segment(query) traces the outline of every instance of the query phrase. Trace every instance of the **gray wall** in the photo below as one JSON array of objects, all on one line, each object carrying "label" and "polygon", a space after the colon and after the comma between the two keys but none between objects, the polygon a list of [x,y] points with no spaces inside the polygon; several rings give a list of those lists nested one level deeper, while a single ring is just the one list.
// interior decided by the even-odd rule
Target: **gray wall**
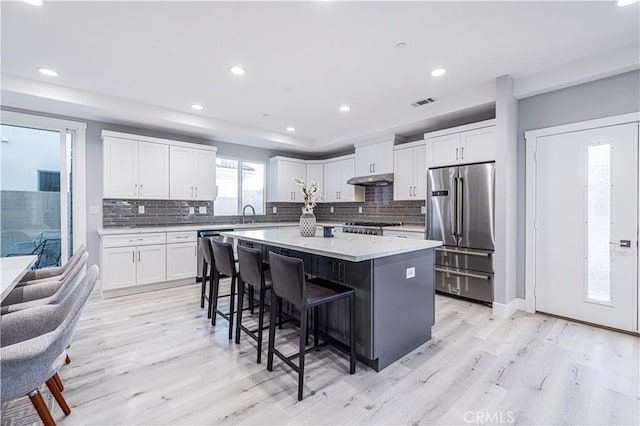
[{"label": "gray wall", "polygon": [[637,70],[615,76],[519,100],[518,105],[518,212],[517,225],[518,229],[517,274],[517,297],[524,297],[525,293],[525,150],[524,132],[526,131],[627,113],[640,111],[640,71]]}]

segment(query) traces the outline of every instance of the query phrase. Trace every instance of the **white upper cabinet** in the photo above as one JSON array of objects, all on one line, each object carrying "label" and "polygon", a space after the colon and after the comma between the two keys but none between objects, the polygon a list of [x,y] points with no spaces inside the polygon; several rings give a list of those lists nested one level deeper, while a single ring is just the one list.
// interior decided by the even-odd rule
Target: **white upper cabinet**
[{"label": "white upper cabinet", "polygon": [[397,146],[394,153],[394,200],[413,200],[426,199],[426,148],[424,142],[420,142]]},{"label": "white upper cabinet", "polygon": [[356,146],[355,153],[355,176],[364,176],[376,174],[380,174],[393,173],[394,161],[393,163],[394,148],[394,140],[390,140],[383,142]]},{"label": "white upper cabinet", "polygon": [[215,196],[215,167],[216,147],[196,148],[198,145],[108,131],[103,131],[103,198],[175,199],[192,200],[213,200]]},{"label": "white upper cabinet", "polygon": [[145,142],[129,139],[110,137],[105,137],[103,144],[104,161],[103,180],[103,198],[131,198],[154,199],[167,199],[169,194],[169,153],[167,145]]},{"label": "white upper cabinet", "polygon": [[[306,165],[306,183],[315,182],[318,184],[320,192],[324,195],[324,166],[323,162],[315,161],[308,161]],[[324,201],[324,196],[320,197],[320,201]]]},{"label": "white upper cabinet", "polygon": [[169,146],[163,144],[144,142],[138,142],[138,192],[139,198],[156,199],[167,199],[169,196]]},{"label": "white upper cabinet", "polygon": [[491,161],[495,161],[495,128],[493,126],[465,132],[461,133],[461,161],[464,163],[473,163]]},{"label": "white upper cabinet", "polygon": [[274,202],[304,202],[303,197],[293,179],[298,178],[307,179],[307,167],[305,161],[291,158],[281,157],[272,157],[270,160],[270,170],[269,201]]},{"label": "white upper cabinet", "polygon": [[216,153],[212,151],[206,150],[194,149],[194,179],[195,193],[194,198],[198,200],[214,200],[216,197]]},{"label": "white upper cabinet", "polygon": [[495,159],[494,119],[482,122],[425,134],[426,146],[426,156],[427,168],[492,161],[496,160]]},{"label": "white upper cabinet", "polygon": [[138,142],[134,140],[105,137],[103,144],[103,198],[138,198]]},{"label": "white upper cabinet", "polygon": [[215,190],[215,173],[216,155],[215,151],[196,149],[188,147],[178,146],[170,146],[170,199],[187,200],[214,200],[216,195]]},{"label": "white upper cabinet", "polygon": [[325,197],[324,201],[329,202],[349,202],[355,201],[359,202],[364,201],[364,187],[347,184],[347,180],[355,176],[355,160],[352,155],[329,160],[325,164],[325,178],[324,182],[325,192]]}]

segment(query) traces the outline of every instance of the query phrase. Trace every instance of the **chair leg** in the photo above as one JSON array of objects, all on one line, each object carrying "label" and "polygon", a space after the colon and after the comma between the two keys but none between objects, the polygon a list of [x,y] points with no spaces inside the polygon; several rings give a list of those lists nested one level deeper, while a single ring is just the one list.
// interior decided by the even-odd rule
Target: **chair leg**
[{"label": "chair leg", "polygon": [[212,279],[211,284],[213,288],[212,294],[211,311],[211,322],[212,326],[216,326],[217,308],[218,303],[219,285],[220,277],[218,272],[216,270]]},{"label": "chair leg", "polygon": [[319,306],[315,306],[313,310],[313,319],[314,333],[313,331],[314,337],[314,346],[317,347],[319,342]]},{"label": "chair leg", "polygon": [[265,294],[266,291],[263,285],[260,290],[259,297],[259,313],[258,324],[257,347],[257,363],[260,364],[261,362],[263,331],[264,322]]},{"label": "chair leg", "polygon": [[28,395],[35,409],[44,425],[45,426],[55,426],[56,424],[41,395],[37,388]]},{"label": "chair leg", "polygon": [[241,324],[242,320],[243,309],[244,303],[245,283],[240,279],[238,279],[238,300],[236,326],[236,330],[235,343],[238,344],[240,343]]},{"label": "chair leg", "polygon": [[69,415],[71,411],[55,381],[52,377],[45,382],[48,388],[53,395],[55,399],[65,415]]},{"label": "chair leg", "polygon": [[282,329],[283,327],[282,318],[282,314],[283,310],[282,307],[282,299],[278,298],[277,303],[278,316],[278,320],[279,328]]},{"label": "chair leg", "polygon": [[300,353],[299,357],[298,386],[298,399],[300,402],[303,398],[304,367],[305,365],[305,354],[307,335],[307,323],[308,311],[306,307],[307,306],[303,306],[300,318],[300,334],[299,349]]},{"label": "chair leg", "polygon": [[309,344],[310,326],[310,322],[309,318],[311,314],[311,312],[309,309],[306,313],[306,317],[307,321],[306,320],[305,335],[305,345],[308,346]]},{"label": "chair leg", "polygon": [[250,312],[253,316],[254,312],[254,287],[251,285],[248,286],[249,294],[249,306]]},{"label": "chair leg", "polygon": [[354,374],[356,369],[356,358],[355,335],[355,295],[352,294],[349,298],[350,305],[349,309],[350,335],[350,374]]},{"label": "chair leg", "polygon": [[58,374],[57,372],[56,374],[54,374],[53,378],[58,388],[61,392],[64,391],[64,387],[63,383]]},{"label": "chair leg", "polygon": [[276,303],[277,296],[272,292],[271,305],[272,309],[270,309],[269,335],[268,348],[268,355],[267,370],[272,372],[273,366],[273,361],[275,344],[276,326],[276,308],[277,304]]},{"label": "chair leg", "polygon": [[66,364],[70,364],[71,362],[71,360],[69,356],[67,355],[66,354],[65,363]]},{"label": "chair leg", "polygon": [[202,278],[201,287],[201,308],[204,308],[205,297],[206,281],[206,272],[207,268],[205,262],[203,262]]},{"label": "chair leg", "polygon": [[[212,316],[216,316],[212,306],[214,305],[213,299],[214,295],[213,293],[214,291],[214,280],[212,275],[210,275],[208,281],[209,285],[208,298],[208,309],[207,318],[212,319]],[[215,325],[215,320],[213,320],[213,325]],[[207,279],[203,277],[203,281]]]},{"label": "chair leg", "polygon": [[228,335],[229,340],[232,340],[233,336],[234,315],[236,284],[236,275],[234,274],[231,278],[231,288],[229,308],[229,337]]}]

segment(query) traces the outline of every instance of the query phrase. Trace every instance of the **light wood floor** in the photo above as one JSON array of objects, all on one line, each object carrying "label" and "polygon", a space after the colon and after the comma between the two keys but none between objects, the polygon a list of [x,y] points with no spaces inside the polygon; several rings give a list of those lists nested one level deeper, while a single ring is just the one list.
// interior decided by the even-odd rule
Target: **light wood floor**
[{"label": "light wood floor", "polygon": [[[60,425],[83,424],[461,424],[471,423],[566,424],[640,424],[640,338],[550,317],[519,312],[508,320],[493,319],[489,308],[441,296],[436,297],[436,321],[432,340],[378,374],[359,363],[356,375],[347,375],[348,361],[340,353],[325,349],[308,356],[304,401],[296,401],[296,376],[276,358],[273,372],[266,371],[266,355],[262,365],[255,364],[255,342],[245,336],[239,346],[227,340],[227,322],[221,319],[215,328],[210,327],[205,311],[199,308],[199,285],[195,285],[106,300],[94,294],[81,320],[69,352],[73,364],[63,367],[60,374],[66,386],[64,393],[73,411],[65,418],[57,406],[53,414]],[[292,343],[296,340],[295,329],[290,326],[281,336]]]}]

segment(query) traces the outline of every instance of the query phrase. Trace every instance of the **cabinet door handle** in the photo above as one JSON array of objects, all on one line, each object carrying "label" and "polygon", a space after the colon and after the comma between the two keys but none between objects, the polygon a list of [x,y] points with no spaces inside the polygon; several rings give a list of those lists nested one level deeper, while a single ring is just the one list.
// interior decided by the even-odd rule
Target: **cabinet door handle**
[{"label": "cabinet door handle", "polygon": [[137,184],[134,184],[134,195],[137,196],[138,194]]},{"label": "cabinet door handle", "polygon": [[140,262],[141,258],[140,250],[138,250],[138,262]]},{"label": "cabinet door handle", "polygon": [[458,156],[459,152],[459,148],[456,148],[456,160],[460,159],[459,158],[459,154]]},{"label": "cabinet door handle", "polygon": [[133,250],[132,253],[132,263],[135,263],[135,250]]},{"label": "cabinet door handle", "polygon": [[192,199],[194,195],[194,188],[195,187],[191,186],[191,195]]},{"label": "cabinet door handle", "polygon": [[198,198],[198,188],[196,185],[195,190],[195,198]]},{"label": "cabinet door handle", "polygon": [[464,160],[464,147],[462,147],[461,150],[461,159]]},{"label": "cabinet door handle", "polygon": [[140,184],[140,194],[138,195],[143,196],[144,193],[143,188],[143,184]]},{"label": "cabinet door handle", "polygon": [[375,167],[376,165],[377,164],[373,163],[373,171],[375,174],[376,168]]}]

